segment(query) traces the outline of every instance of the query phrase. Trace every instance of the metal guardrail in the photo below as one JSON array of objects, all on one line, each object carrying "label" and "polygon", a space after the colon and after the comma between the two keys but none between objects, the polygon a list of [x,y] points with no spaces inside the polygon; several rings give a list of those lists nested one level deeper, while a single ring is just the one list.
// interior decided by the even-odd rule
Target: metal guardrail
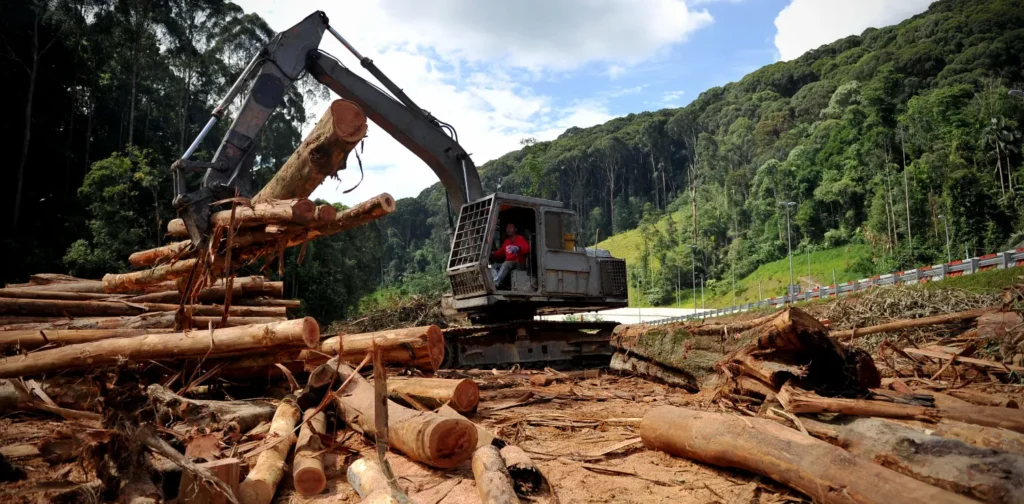
[{"label": "metal guardrail", "polygon": [[710,318],[744,312],[761,307],[778,307],[790,302],[808,301],[830,297],[838,297],[842,294],[859,292],[878,286],[901,284],[912,284],[939,281],[945,278],[972,274],[981,271],[992,269],[1004,269],[1024,264],[1024,248],[1012,250],[926,267],[880,275],[836,285],[831,285],[793,294],[769,298],[756,302],[743,304],[694,314],[662,319],[645,323],[649,325],[658,325],[688,320]]}]

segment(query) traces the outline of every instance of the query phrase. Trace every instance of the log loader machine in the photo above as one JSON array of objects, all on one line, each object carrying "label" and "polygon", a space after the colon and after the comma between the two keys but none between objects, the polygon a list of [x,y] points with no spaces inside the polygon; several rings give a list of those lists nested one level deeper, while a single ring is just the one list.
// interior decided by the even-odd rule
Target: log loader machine
[{"label": "log loader machine", "polygon": [[[577,246],[573,235],[575,214],[560,202],[502,193],[485,194],[473,159],[459,143],[455,129],[423,109],[330,25],[326,14],[318,11],[271,39],[248,64],[184,155],[171,166],[175,189],[174,206],[183,219],[192,242],[201,248],[209,240],[211,203],[240,195],[251,196],[251,178],[258,134],[295,81],[307,73],[340,96],[359,104],[369,119],[424,161],[440,179],[452,208],[458,212],[446,270],[452,291],[441,300],[447,314],[464,314],[481,325],[453,330],[448,334],[448,364],[473,366],[509,363],[545,363],[608,355],[608,333],[614,324],[533,321],[535,315],[573,313],[627,306],[627,279],[625,262],[601,250]],[[526,268],[513,271],[509,281],[496,286],[492,279],[491,252],[501,240],[500,230],[513,222],[530,245]],[[238,94],[250,83],[248,93],[211,161],[205,162],[189,159]],[[387,91],[358,76],[336,58],[318,48],[326,31],[336,38]],[[188,192],[185,182],[185,172],[204,172],[200,188]]]}]

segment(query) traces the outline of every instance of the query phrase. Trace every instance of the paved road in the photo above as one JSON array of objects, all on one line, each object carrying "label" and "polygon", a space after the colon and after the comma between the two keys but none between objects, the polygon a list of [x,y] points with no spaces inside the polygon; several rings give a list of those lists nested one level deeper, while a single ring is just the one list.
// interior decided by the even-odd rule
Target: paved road
[{"label": "paved road", "polygon": [[[612,321],[624,324],[635,324],[641,322],[650,322],[666,318],[688,315],[695,313],[694,308],[620,308],[572,315],[576,317],[583,317],[587,320],[595,320]],[[554,315],[550,316],[539,316],[538,319],[547,320],[566,320],[566,315]],[[702,312],[699,308],[696,312]]]}]

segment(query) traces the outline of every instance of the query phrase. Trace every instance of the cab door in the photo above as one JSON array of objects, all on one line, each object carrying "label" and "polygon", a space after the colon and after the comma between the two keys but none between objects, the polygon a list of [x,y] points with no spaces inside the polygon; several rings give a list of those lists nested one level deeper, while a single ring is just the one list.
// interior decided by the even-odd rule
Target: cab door
[{"label": "cab door", "polygon": [[573,240],[566,240],[566,234],[571,234],[574,230],[568,223],[575,214],[570,211],[562,209],[544,209],[542,219],[543,252],[542,257],[543,287],[546,294],[569,295],[586,295],[591,273],[590,264],[584,251],[576,252]]}]

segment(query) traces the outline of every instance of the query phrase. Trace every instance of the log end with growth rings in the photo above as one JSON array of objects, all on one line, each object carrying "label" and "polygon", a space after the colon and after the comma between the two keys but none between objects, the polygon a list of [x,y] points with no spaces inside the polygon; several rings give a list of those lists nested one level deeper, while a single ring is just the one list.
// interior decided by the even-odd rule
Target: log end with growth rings
[{"label": "log end with growth rings", "polygon": [[468,379],[460,380],[453,393],[449,404],[455,410],[463,413],[474,411],[477,407],[479,403],[479,388],[475,381]]},{"label": "log end with growth rings", "polygon": [[357,142],[361,140],[365,137],[367,129],[367,119],[365,114],[357,104],[348,100],[339,99],[332,102],[330,106],[330,111],[332,118],[333,133],[346,142]]},{"label": "log end with growth rings", "polygon": [[426,444],[421,451],[425,454],[430,454],[432,459],[425,462],[432,466],[440,468],[451,468],[457,466],[470,459],[476,447],[478,436],[474,423],[464,419],[446,418],[440,418],[435,421],[431,422],[420,439]]},{"label": "log end with growth rings", "polygon": [[301,319],[303,340],[308,348],[318,348],[320,337],[320,329],[318,324],[314,318],[310,317],[305,317]]}]

